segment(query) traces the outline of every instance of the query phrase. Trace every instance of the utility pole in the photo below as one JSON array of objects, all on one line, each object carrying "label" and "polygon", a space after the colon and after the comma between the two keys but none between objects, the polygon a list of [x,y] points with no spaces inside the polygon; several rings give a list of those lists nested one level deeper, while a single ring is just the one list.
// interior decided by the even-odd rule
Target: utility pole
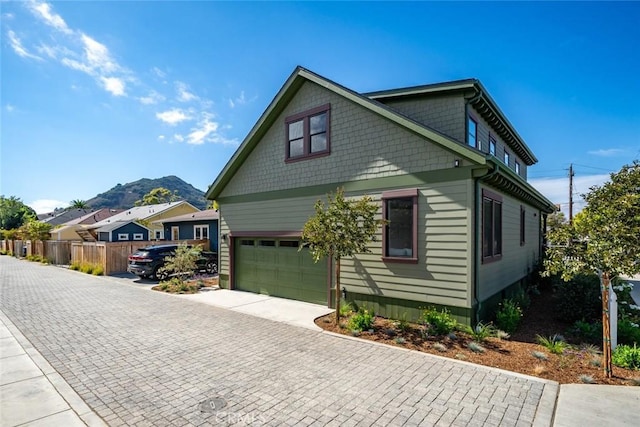
[{"label": "utility pole", "polygon": [[570,226],[572,224],[573,216],[573,181],[574,173],[572,164],[570,164],[569,173],[569,222]]}]

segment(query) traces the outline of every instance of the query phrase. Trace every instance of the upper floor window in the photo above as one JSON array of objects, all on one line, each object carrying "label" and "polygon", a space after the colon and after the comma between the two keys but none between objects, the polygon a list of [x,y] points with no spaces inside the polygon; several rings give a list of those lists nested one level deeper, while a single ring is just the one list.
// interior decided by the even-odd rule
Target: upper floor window
[{"label": "upper floor window", "polygon": [[489,136],[489,153],[494,156],[496,155],[496,143],[495,139],[491,136]]},{"label": "upper floor window", "polygon": [[473,147],[476,148],[478,147],[477,142],[477,123],[473,118],[469,117],[468,120],[468,145]]},{"label": "upper floor window", "polygon": [[515,170],[516,174],[520,175],[520,164],[517,160],[515,163]]},{"label": "upper floor window", "polygon": [[487,190],[483,190],[482,207],[482,258],[484,263],[499,260],[502,256],[502,197],[499,195]]},{"label": "upper floor window", "polygon": [[510,157],[509,153],[505,149],[504,154],[504,161],[505,165],[509,166]]},{"label": "upper floor window", "polygon": [[418,189],[408,189],[406,190],[400,190],[384,192],[382,196],[383,202],[383,218],[387,221],[383,228],[383,260],[389,261],[417,263],[417,255]]},{"label": "upper floor window", "polygon": [[290,161],[326,155],[330,154],[330,103],[307,111],[285,118],[287,144],[286,147],[286,161]]}]

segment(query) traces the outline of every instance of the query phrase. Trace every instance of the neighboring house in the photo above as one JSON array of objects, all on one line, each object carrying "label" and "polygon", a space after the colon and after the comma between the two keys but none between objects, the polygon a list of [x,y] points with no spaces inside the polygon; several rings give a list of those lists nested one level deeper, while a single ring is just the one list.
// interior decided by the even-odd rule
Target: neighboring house
[{"label": "neighboring house", "polygon": [[97,241],[113,242],[132,241],[149,241],[150,230],[146,227],[134,221],[116,221],[100,227],[95,230],[97,237]]},{"label": "neighboring house", "polygon": [[79,240],[80,238],[76,231],[76,230],[81,229],[83,224],[92,224],[112,216],[123,211],[122,209],[115,209],[103,208],[98,210],[89,212],[83,216],[76,218],[58,226],[51,231],[51,240]]},{"label": "neighboring house", "polygon": [[95,212],[95,210],[90,208],[86,209],[78,208],[71,208],[67,209],[55,211],[45,215],[40,221],[45,222],[54,226],[65,224],[69,222],[78,218],[86,216],[88,214]]},{"label": "neighboring house", "polygon": [[370,246],[371,252],[342,260],[340,278],[348,299],[368,306],[380,315],[398,318],[405,314],[414,319],[428,305],[448,309],[460,322],[471,323],[491,315],[499,300],[519,290],[541,259],[542,223],[555,206],[526,182],[527,168],[538,161],[478,80],[473,79],[365,94],[360,94],[302,68],[297,67],[206,193],[207,198],[218,201],[220,220],[220,277],[222,286],[331,305],[334,273],[332,261],[325,260],[314,264],[307,250],[299,251],[301,228],[314,212],[314,203],[341,185],[349,198],[368,194],[379,207],[379,217],[388,220]]},{"label": "neighboring house", "polygon": [[135,207],[125,210],[109,218],[97,222],[93,224],[85,225],[75,231],[84,241],[93,241],[97,240],[97,235],[96,230],[113,222],[128,221],[136,221],[143,224],[148,228],[150,232],[148,240],[163,240],[165,236],[161,224],[155,224],[153,222],[166,218],[189,213],[199,212],[199,209],[195,207],[186,201],[179,201],[160,204]]},{"label": "neighboring house", "polygon": [[209,239],[210,243],[210,251],[218,251],[218,214],[217,210],[211,209],[163,219],[155,222],[163,225],[165,238],[169,240],[178,240],[182,239],[197,240]]}]

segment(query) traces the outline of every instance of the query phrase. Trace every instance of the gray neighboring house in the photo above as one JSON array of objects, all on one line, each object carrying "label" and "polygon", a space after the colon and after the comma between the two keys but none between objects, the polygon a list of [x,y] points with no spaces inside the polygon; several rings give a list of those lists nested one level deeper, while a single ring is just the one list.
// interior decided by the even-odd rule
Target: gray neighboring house
[{"label": "gray neighboring house", "polygon": [[314,264],[307,250],[299,250],[301,229],[313,212],[314,203],[342,186],[349,198],[370,195],[379,207],[379,217],[389,220],[370,245],[372,253],[356,255],[341,262],[341,282],[349,299],[368,306],[380,315],[397,318],[406,314],[415,319],[423,308],[430,306],[448,309],[459,321],[469,324],[491,316],[499,301],[523,288],[541,259],[545,216],[556,208],[527,182],[527,168],[538,161],[480,82],[472,79],[361,94],[298,66],[207,191],[207,198],[218,201],[220,220],[220,272],[221,286],[331,305],[335,267],[330,259]]},{"label": "gray neighboring house", "polygon": [[97,241],[112,242],[137,241],[148,241],[151,233],[148,228],[134,221],[117,221],[101,226],[95,230],[97,237]]},{"label": "gray neighboring house", "polygon": [[210,241],[210,251],[218,252],[218,210],[210,209],[207,210],[184,214],[155,221],[154,224],[162,224],[164,231],[164,236],[173,240],[187,239],[190,240],[202,240],[206,239]]}]

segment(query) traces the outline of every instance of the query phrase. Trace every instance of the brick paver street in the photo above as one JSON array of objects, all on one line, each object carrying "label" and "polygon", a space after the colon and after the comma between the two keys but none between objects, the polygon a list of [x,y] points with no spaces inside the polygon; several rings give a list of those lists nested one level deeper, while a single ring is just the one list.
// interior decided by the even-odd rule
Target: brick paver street
[{"label": "brick paver street", "polygon": [[93,410],[110,425],[170,426],[220,424],[283,425],[450,425],[463,426],[496,425],[531,426],[541,397],[555,391],[555,384],[477,366],[278,323],[121,283],[115,279],[98,277],[0,256],[1,309]]}]

